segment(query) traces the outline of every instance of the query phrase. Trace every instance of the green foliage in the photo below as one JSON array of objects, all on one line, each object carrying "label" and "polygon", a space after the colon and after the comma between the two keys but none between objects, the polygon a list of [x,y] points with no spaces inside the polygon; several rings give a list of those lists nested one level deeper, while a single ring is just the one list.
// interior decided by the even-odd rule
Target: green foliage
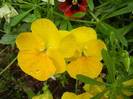
[{"label": "green foliage", "polygon": [[26,88],[25,89],[27,94],[29,98],[29,99],[33,99],[31,98],[36,95],[34,92]]},{"label": "green foliage", "polygon": [[86,0],[91,11],[93,11],[94,7],[93,0]]},{"label": "green foliage", "polygon": [[110,56],[108,52],[104,49],[102,49],[102,53],[103,59],[107,68],[108,72],[108,77],[110,78],[109,81],[110,79],[109,83],[113,83],[115,79],[115,70],[116,72],[114,61],[113,60]]},{"label": "green foliage", "polygon": [[90,99],[100,99],[108,90],[109,92],[109,88],[108,88],[106,89],[105,89],[100,93]]},{"label": "green foliage", "polygon": [[4,34],[0,41],[1,44],[11,44],[13,48],[13,46],[14,46],[17,35],[5,34]]},{"label": "green foliage", "polygon": [[20,23],[20,20],[26,16],[30,11],[32,11],[32,9],[30,10],[25,12],[24,12],[21,14],[13,18],[13,20],[11,22],[11,26],[15,26],[19,21]]},{"label": "green foliage", "polygon": [[85,13],[83,12],[78,12],[70,16],[71,18],[74,17],[81,17],[85,15]]},{"label": "green foliage", "polygon": [[[83,75],[77,75],[77,78],[81,81],[93,85],[105,86],[105,89],[100,93],[93,97],[92,99],[99,99],[108,91],[109,98],[116,99],[117,96],[120,95],[125,99],[131,99],[121,90],[125,90],[133,92],[133,87],[124,85],[123,83],[132,79],[133,79],[133,21],[133,0],[87,0],[88,6],[86,9],[86,13],[80,12],[74,14],[68,19],[58,8],[59,3],[58,0],[54,0],[55,2],[54,6],[48,3],[41,0],[0,0],[0,7],[6,2],[13,6],[19,14],[10,20],[9,24],[4,18],[0,18],[0,45],[4,46],[11,45],[14,51],[15,49],[15,41],[17,36],[21,33],[26,32],[30,32],[31,23],[40,18],[46,18],[52,20],[58,28],[60,30],[67,30],[69,31],[80,26],[89,26],[95,29],[98,35],[98,38],[105,42],[107,47],[107,51],[103,49],[101,53],[103,57],[103,73],[106,73],[105,81],[104,83],[100,82],[95,79],[90,78]],[[8,95],[13,94],[12,97],[14,99],[18,99],[23,98],[24,94],[22,92],[22,88],[24,84],[22,83],[22,79],[17,78],[10,72],[6,72],[1,75],[0,88],[0,95],[1,93],[5,94],[8,90]],[[65,73],[58,78],[63,86],[64,87],[68,84]],[[0,59],[3,59],[3,54],[6,55],[10,52],[5,52],[3,53],[4,48],[0,46]],[[31,91],[26,88],[26,92],[29,98],[33,97],[35,95],[33,91]],[[2,66],[6,67],[10,62],[5,61],[5,62]],[[83,16],[85,17],[78,19],[70,19],[73,17],[81,17]],[[11,52],[17,54],[15,50],[15,52]],[[1,66],[1,72],[3,69]],[[7,61],[14,60],[11,59]]]},{"label": "green foliage", "polygon": [[78,75],[75,76],[79,79],[79,80],[88,84],[97,85],[101,86],[102,85],[109,85],[98,81],[96,81],[96,80],[86,76],[78,74]]},{"label": "green foliage", "polygon": [[[15,99],[18,99],[23,98],[23,92],[22,94],[23,89],[22,89],[24,85],[24,83],[22,83],[22,79],[18,78],[15,78],[12,73],[8,72],[9,73],[4,73],[0,79],[0,90],[1,88],[0,93],[1,98],[9,98],[7,97],[14,98],[15,96]],[[11,89],[13,90],[10,90]]]}]

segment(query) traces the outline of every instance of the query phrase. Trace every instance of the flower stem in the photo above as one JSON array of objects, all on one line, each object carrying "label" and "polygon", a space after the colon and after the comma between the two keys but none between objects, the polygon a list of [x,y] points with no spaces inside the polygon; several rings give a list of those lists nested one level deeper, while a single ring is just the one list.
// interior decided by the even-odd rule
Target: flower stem
[{"label": "flower stem", "polygon": [[0,72],[0,75],[4,72],[16,61],[17,57],[15,57],[5,69]]},{"label": "flower stem", "polygon": [[75,94],[77,94],[78,84],[78,80],[76,78],[75,90]]},{"label": "flower stem", "polygon": [[108,2],[105,3],[100,5],[100,6],[94,8],[97,9],[98,9],[110,3]]},{"label": "flower stem", "polygon": [[99,20],[88,8],[88,11],[93,17],[98,23],[99,21]]},{"label": "flower stem", "polygon": [[72,21],[73,21],[86,23],[91,23],[96,24],[96,22],[94,22],[83,20],[71,19],[69,20]]},{"label": "flower stem", "polygon": [[63,16],[63,15],[56,12],[52,12],[55,14],[63,18],[65,18],[65,16]]}]

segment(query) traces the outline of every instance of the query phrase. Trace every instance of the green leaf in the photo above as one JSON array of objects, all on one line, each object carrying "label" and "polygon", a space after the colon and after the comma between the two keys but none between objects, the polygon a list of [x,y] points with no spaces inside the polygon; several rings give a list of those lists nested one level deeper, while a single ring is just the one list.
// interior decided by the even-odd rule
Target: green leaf
[{"label": "green leaf", "polygon": [[34,9],[34,15],[35,15],[37,19],[41,18],[41,15],[37,9]]},{"label": "green leaf", "polygon": [[123,35],[127,34],[133,27],[133,22],[132,22],[127,26],[125,26],[119,29],[118,31]]},{"label": "green leaf", "polygon": [[39,19],[33,14],[29,14],[25,16],[22,20],[24,22],[28,23],[32,23],[36,20]]},{"label": "green leaf", "polygon": [[94,7],[94,5],[93,0],[86,0],[91,11],[93,11]]},{"label": "green leaf", "polygon": [[113,83],[115,79],[115,66],[114,62],[107,51],[104,49],[102,49],[101,54],[102,52],[102,56],[108,71],[108,75],[110,79],[109,80],[110,83]]},{"label": "green leaf", "polygon": [[27,94],[29,98],[30,99],[32,99],[33,96],[36,96],[36,94],[32,91],[26,88],[25,89]]},{"label": "green leaf", "polygon": [[8,34],[12,33],[11,32],[11,28],[10,23],[6,22],[5,21],[4,27],[4,31]]},{"label": "green leaf", "polygon": [[125,82],[131,79],[133,79],[133,74],[130,75],[121,80],[121,82]]},{"label": "green leaf", "polygon": [[24,8],[29,8],[27,9],[32,8],[32,5],[22,4],[18,6],[21,6],[19,7],[23,9]]},{"label": "green leaf", "polygon": [[67,21],[63,20],[62,20],[60,25],[59,30],[67,30]]},{"label": "green leaf", "polygon": [[11,44],[12,46],[12,48],[15,44],[15,42],[17,35],[5,34],[4,34],[0,41],[0,44],[5,44],[3,45],[7,44]]},{"label": "green leaf", "polygon": [[112,32],[108,30],[108,28],[101,23],[100,23],[96,26],[100,32],[106,35],[108,35]]},{"label": "green leaf", "polygon": [[119,30],[117,30],[113,27],[106,23],[102,22],[102,23],[105,27],[107,29],[114,32],[114,33],[116,37],[123,45],[127,46],[128,45],[127,42],[126,38],[119,32],[117,31]]},{"label": "green leaf", "polygon": [[106,92],[110,90],[110,88],[107,88],[102,91],[102,92],[91,98],[89,99],[100,99]]},{"label": "green leaf", "polygon": [[73,28],[70,22],[71,21],[67,21],[68,25],[68,31],[72,30]]},{"label": "green leaf", "polygon": [[78,12],[70,16],[70,18],[75,17],[82,17],[86,14],[83,12]]},{"label": "green leaf", "polygon": [[129,97],[125,94],[119,90],[119,92],[124,99],[130,99],[130,97]]},{"label": "green leaf", "polygon": [[121,88],[123,89],[131,92],[133,92],[133,85],[129,86],[125,86]]},{"label": "green leaf", "polygon": [[[48,12],[47,14],[47,18],[52,20],[53,18],[53,7],[51,7]],[[47,2],[47,4],[48,4],[48,3]]]},{"label": "green leaf", "polygon": [[86,76],[79,74],[75,76],[78,77],[76,78],[83,82],[89,84],[102,86],[100,85],[110,85],[108,84],[97,81],[96,80]]},{"label": "green leaf", "polygon": [[21,23],[21,25],[20,25],[15,29],[13,30],[15,31],[11,31],[16,34],[21,34],[19,33],[30,31],[31,28],[31,24],[29,23]]},{"label": "green leaf", "polygon": [[131,12],[133,12],[133,6],[128,6],[126,7],[125,7],[117,11],[116,11],[113,13],[105,17],[104,19],[110,18],[115,16],[125,14]]},{"label": "green leaf", "polygon": [[133,56],[130,56],[130,61],[133,66]]},{"label": "green leaf", "polygon": [[11,20],[11,26],[15,26],[19,21],[20,23],[20,20],[26,16],[29,12],[33,10],[34,9],[31,9],[27,11],[22,13],[23,14],[20,14],[15,17]]}]

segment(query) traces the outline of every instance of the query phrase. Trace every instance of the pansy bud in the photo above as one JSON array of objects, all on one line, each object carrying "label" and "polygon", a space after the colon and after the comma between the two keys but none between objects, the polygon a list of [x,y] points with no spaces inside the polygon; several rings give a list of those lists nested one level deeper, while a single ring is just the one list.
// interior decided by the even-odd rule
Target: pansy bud
[{"label": "pansy bud", "polygon": [[39,96],[35,96],[31,99],[53,99],[53,97],[49,89],[48,90],[48,85],[45,85],[42,90],[43,90],[43,94],[37,95]]},{"label": "pansy bud", "polygon": [[128,72],[130,65],[130,59],[129,54],[126,50],[122,55],[124,58],[124,62],[123,62],[126,69]]}]

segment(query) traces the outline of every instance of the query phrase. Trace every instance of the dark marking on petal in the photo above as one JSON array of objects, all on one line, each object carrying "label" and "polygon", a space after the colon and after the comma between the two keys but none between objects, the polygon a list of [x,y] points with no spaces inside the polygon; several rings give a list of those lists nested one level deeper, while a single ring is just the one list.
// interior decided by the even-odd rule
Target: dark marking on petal
[{"label": "dark marking on petal", "polygon": [[80,9],[78,5],[72,5],[71,7],[71,11],[74,12],[74,10],[79,11]]}]

